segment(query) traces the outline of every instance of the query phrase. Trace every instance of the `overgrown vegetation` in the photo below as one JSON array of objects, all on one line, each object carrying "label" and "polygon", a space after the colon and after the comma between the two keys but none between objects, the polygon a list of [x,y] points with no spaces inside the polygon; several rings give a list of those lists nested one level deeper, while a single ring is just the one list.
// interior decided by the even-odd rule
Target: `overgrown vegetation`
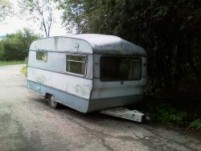
[{"label": "overgrown vegetation", "polygon": [[183,123],[187,116],[188,115],[184,112],[179,111],[174,108],[169,104],[159,104],[161,105],[153,106],[152,107],[152,113],[151,111],[152,115],[152,118],[155,120],[159,121],[163,123],[168,123],[183,124]]},{"label": "overgrown vegetation", "polygon": [[4,40],[0,41],[0,60],[3,61],[10,61],[17,60],[15,61],[23,60],[28,56],[28,52],[31,42],[39,38],[39,36],[34,34],[28,29],[24,29],[23,31],[18,31],[17,33],[13,34],[8,34]]},{"label": "overgrown vegetation", "polygon": [[138,104],[137,108],[145,112],[149,113],[152,121],[158,123],[162,123],[166,125],[167,126],[173,126],[173,125],[181,127],[188,129],[192,129],[197,130],[201,132],[201,121],[200,116],[201,118],[201,113],[200,111],[201,105],[199,101],[197,101],[197,100],[185,103],[185,101],[183,104],[179,101],[176,103],[169,102],[169,100],[157,100],[154,98],[146,98],[144,101],[139,104]]}]

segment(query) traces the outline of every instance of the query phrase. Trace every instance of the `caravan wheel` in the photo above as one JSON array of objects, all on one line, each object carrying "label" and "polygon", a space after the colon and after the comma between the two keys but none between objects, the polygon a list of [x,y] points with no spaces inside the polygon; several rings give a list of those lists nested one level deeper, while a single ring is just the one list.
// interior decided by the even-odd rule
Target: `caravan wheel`
[{"label": "caravan wheel", "polygon": [[54,96],[52,95],[50,95],[48,99],[48,103],[51,108],[57,108],[58,106],[58,104]]}]

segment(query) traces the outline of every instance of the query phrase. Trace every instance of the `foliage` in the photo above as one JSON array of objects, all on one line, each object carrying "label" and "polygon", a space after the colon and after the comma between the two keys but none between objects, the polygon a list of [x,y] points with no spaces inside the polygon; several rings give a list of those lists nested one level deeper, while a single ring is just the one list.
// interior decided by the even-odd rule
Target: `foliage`
[{"label": "foliage", "polygon": [[[200,107],[200,105],[195,106],[195,101],[194,104],[191,100],[191,104],[189,101],[190,107],[185,104],[185,108],[182,107],[183,104],[180,103],[176,105],[172,103],[169,102],[169,100],[164,100],[158,99],[158,100],[151,98],[145,98],[147,99],[141,102],[141,103],[137,105],[137,108],[145,112],[145,113],[149,113],[150,116],[152,121],[153,121],[166,124],[173,126],[174,125],[189,129],[189,128],[201,131],[201,121],[200,117],[201,115],[199,111]],[[192,106],[194,106],[193,110],[192,107]],[[182,102],[184,103],[184,99]],[[190,108],[190,112],[189,110]]]},{"label": "foliage", "polygon": [[82,32],[84,27],[86,23],[86,20],[87,16],[82,13],[84,13],[83,2],[85,1],[68,0],[59,0],[59,8],[63,10],[64,13],[62,17],[63,17],[63,22],[65,25],[67,30],[71,32],[81,33]]},{"label": "foliage", "polygon": [[17,33],[13,34],[11,34],[7,35],[6,39],[2,40],[0,43],[0,60],[10,61],[11,60],[23,60],[27,57],[28,53],[29,47],[32,42],[33,41],[39,38],[39,36],[34,34],[28,29],[24,29],[23,31],[18,31]]},{"label": "foliage", "polygon": [[28,73],[27,66],[25,66],[21,69],[21,73],[25,75],[27,78],[27,71]]},{"label": "foliage", "polygon": [[197,119],[191,122],[189,127],[192,128],[196,129],[197,130],[201,131],[201,119]]},{"label": "foliage", "polygon": [[4,46],[4,42],[2,41],[0,41],[0,61],[1,59],[2,54],[3,55]]},{"label": "foliage", "polygon": [[25,51],[22,51],[20,45],[15,43],[11,43],[6,41],[4,44],[4,51],[2,57],[1,55],[1,60],[7,60],[5,61],[16,60],[23,60],[26,56],[26,55]]},{"label": "foliage", "polygon": [[77,33],[88,32],[108,34],[116,35],[142,46],[147,50],[148,56],[148,68],[149,78],[147,92],[146,90],[147,95],[151,95],[157,97],[161,96],[165,97],[169,96],[174,97],[175,93],[187,93],[200,96],[201,88],[200,86],[201,82],[201,36],[201,0],[169,0],[171,1],[153,0],[149,1],[145,0],[96,0],[98,1],[84,0],[80,1],[74,0],[60,0],[60,7],[64,12],[63,17],[63,21],[68,28],[69,22],[77,31]]},{"label": "foliage", "polygon": [[56,3],[52,0],[22,0],[19,4],[21,8],[21,11],[30,17],[29,19],[31,19],[36,22],[36,23],[40,25],[42,31],[43,30],[44,32],[46,37],[48,37],[50,36],[50,32],[52,27],[52,25],[54,18],[54,11],[56,8]]},{"label": "foliage", "polygon": [[11,13],[11,10],[12,6],[9,0],[0,0],[0,21],[4,20],[5,16],[6,16]]},{"label": "foliage", "polygon": [[187,116],[188,115],[184,112],[181,112],[177,110],[169,104],[162,104],[162,103],[157,105],[151,106],[150,110],[151,108],[151,115],[154,120],[159,121],[163,123],[169,123],[182,124],[186,118]]}]

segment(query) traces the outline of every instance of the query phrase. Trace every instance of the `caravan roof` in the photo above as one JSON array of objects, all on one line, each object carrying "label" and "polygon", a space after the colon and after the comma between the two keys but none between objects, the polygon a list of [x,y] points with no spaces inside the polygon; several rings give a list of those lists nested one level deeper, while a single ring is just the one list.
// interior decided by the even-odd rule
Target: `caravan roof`
[{"label": "caravan roof", "polygon": [[121,54],[133,54],[146,55],[146,54],[145,50],[141,47],[132,43],[129,42],[119,37],[111,35],[93,34],[80,34],[76,35],[69,35],[65,37],[63,36],[52,37],[39,40],[36,41],[31,44],[30,50],[35,50],[33,51],[42,50],[52,51],[71,52],[75,52],[96,53],[107,53],[112,54],[116,53]]}]

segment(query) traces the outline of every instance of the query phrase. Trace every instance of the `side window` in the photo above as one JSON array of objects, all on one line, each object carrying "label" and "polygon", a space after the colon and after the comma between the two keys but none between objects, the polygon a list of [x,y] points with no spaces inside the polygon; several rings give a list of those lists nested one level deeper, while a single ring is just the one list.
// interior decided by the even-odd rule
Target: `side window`
[{"label": "side window", "polygon": [[124,80],[128,81],[133,80],[140,80],[141,76],[141,61],[139,58],[127,57],[110,57],[104,56],[102,57],[101,58],[100,73],[100,77],[101,81],[120,81]]},{"label": "side window", "polygon": [[36,58],[37,60],[47,62],[48,58],[48,56],[47,52],[39,51],[37,51],[36,54]]},{"label": "side window", "polygon": [[68,55],[66,57],[66,71],[69,72],[78,74],[83,75],[85,74],[86,58],[86,56],[69,55]]}]

